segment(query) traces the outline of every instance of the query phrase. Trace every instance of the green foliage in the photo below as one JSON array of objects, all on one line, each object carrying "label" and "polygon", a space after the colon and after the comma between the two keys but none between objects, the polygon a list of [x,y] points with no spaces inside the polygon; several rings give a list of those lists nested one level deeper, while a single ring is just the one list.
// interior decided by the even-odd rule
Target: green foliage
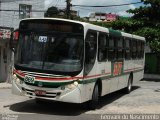
[{"label": "green foliage", "polygon": [[47,8],[49,9],[45,12],[44,16],[47,17],[57,17],[60,11],[59,11],[57,7],[51,6],[53,7]]},{"label": "green foliage", "polygon": [[[142,6],[133,10],[133,9],[128,10],[127,12],[131,13],[134,15],[130,18],[126,18],[120,17],[120,19],[110,23],[102,22],[90,22],[93,24],[105,27],[127,32],[132,34],[136,34],[145,37],[147,42],[149,43],[151,48],[153,52],[160,52],[160,0],[141,0],[144,4],[144,6]],[[52,8],[48,8],[47,12],[45,14],[46,17],[55,17],[66,18],[66,16],[65,15],[61,16],[59,16],[59,10],[55,7],[50,7]],[[70,19],[82,21],[86,21],[80,18],[75,16],[71,16]]]},{"label": "green foliage", "polygon": [[134,14],[132,18],[132,19],[137,21],[137,22],[141,23],[142,26],[140,26],[136,29],[138,30],[134,30],[134,33],[145,37],[147,42],[149,43],[151,48],[153,52],[160,52],[160,0],[142,0],[140,1],[144,2],[145,6],[142,6],[133,10],[128,10],[128,12]]},{"label": "green foliage", "polygon": [[139,35],[145,37],[147,42],[150,46],[152,51],[155,52],[160,52],[160,0],[141,0],[144,4],[144,6],[142,6],[133,10],[133,9],[128,10],[127,12],[131,13],[134,15],[130,18],[121,18],[118,20],[111,23],[92,23],[94,24],[102,26],[119,30],[127,32],[133,34]]},{"label": "green foliage", "polygon": [[[67,17],[63,10],[59,10],[57,7],[51,6],[53,7],[47,8],[49,9],[45,12],[44,17],[51,17],[62,18],[66,19]],[[73,20],[77,20],[81,21],[82,19],[78,16],[76,16],[70,15],[70,18],[69,19]],[[64,15],[63,16],[63,14],[64,14]]]}]

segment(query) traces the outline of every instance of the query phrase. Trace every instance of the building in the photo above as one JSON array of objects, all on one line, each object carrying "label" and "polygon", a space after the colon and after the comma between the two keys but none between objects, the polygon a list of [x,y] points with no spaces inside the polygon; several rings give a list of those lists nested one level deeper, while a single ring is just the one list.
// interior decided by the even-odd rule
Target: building
[{"label": "building", "polygon": [[[59,14],[57,15],[62,16],[64,16],[66,14],[66,10],[64,9],[59,9]],[[70,14],[73,16],[78,16],[78,12],[74,10],[70,10]]]},{"label": "building", "polygon": [[11,80],[11,76],[13,61],[13,53],[10,48],[10,36],[11,32],[14,29],[18,28],[19,23],[21,19],[28,17],[43,17],[44,15],[44,11],[45,7],[44,4],[44,0],[0,0],[0,82],[6,82],[4,81],[10,82]]},{"label": "building", "polygon": [[12,59],[13,61],[12,56],[12,52],[11,52],[9,44],[10,42],[11,31],[13,31],[13,28],[5,27],[1,27],[0,25],[0,82],[9,81],[10,81],[10,79],[11,73],[10,75],[12,68],[12,62],[13,64]]},{"label": "building", "polygon": [[89,21],[105,21],[106,17],[106,13],[90,13],[89,17]]},{"label": "building", "polygon": [[107,16],[106,17],[105,21],[107,22],[111,22],[115,21],[120,17],[116,14],[109,13],[105,15]]},{"label": "building", "polygon": [[44,0],[0,0],[0,10],[1,8],[0,15],[0,26],[8,27],[17,28],[20,20],[26,17],[44,17],[45,7],[45,5]]},{"label": "building", "polygon": [[89,16],[89,21],[97,21],[110,22],[117,20],[119,16],[117,14],[107,13],[100,13],[96,12],[98,13],[91,13]]}]

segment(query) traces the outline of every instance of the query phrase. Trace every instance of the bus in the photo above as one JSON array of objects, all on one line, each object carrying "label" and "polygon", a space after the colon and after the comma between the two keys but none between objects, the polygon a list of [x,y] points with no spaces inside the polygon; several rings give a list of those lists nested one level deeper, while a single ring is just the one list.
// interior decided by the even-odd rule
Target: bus
[{"label": "bus", "polygon": [[37,103],[41,100],[47,99],[48,100],[59,101],[73,103],[87,103],[91,109],[95,109],[99,101],[100,97],[118,90],[123,89],[126,93],[130,93],[134,84],[143,78],[144,66],[144,52],[145,38],[135,35],[94,25],[88,23],[70,20],[55,18],[42,18],[38,19],[28,18],[20,21],[19,28],[14,32],[17,39],[12,39],[13,43],[16,44],[14,48],[14,64],[12,88],[12,93],[18,95],[27,96],[35,99]]}]

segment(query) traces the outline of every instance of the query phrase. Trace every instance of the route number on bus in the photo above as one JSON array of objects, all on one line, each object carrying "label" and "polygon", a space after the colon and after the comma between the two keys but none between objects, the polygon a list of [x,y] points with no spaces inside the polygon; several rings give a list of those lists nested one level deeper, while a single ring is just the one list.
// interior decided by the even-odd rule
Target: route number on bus
[{"label": "route number on bus", "polygon": [[47,42],[47,36],[39,36],[39,42]]},{"label": "route number on bus", "polygon": [[121,62],[116,62],[114,63],[113,74],[114,76],[119,75],[121,74],[122,70],[123,63]]}]

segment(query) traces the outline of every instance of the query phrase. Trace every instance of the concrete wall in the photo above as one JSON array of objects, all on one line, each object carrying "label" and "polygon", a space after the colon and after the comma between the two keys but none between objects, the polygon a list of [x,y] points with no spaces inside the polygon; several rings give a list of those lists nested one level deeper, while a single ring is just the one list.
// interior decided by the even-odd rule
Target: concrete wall
[{"label": "concrete wall", "polygon": [[[4,10],[19,10],[19,4],[23,4],[32,5],[32,10],[39,10],[44,11],[45,7],[44,0],[32,0],[28,1],[26,0],[22,0],[22,1],[6,2],[3,3],[2,1],[1,5],[1,9]],[[0,11],[0,26],[9,27],[18,28],[19,20],[20,22],[19,16],[19,12],[17,11]],[[32,12],[31,17],[42,17],[44,16],[44,12]]]},{"label": "concrete wall", "polygon": [[9,74],[11,71],[12,66],[11,65],[12,61],[11,63],[12,59],[11,61],[11,55],[12,53],[9,47],[9,39],[0,39],[1,43],[0,44],[0,82],[8,81],[9,83],[10,79],[10,75],[12,74]]},{"label": "concrete wall", "polygon": [[[11,50],[9,46],[9,39],[4,39],[0,38],[0,82],[6,82],[4,81],[10,82],[11,80],[11,76],[13,61],[13,55]],[[5,10],[19,10],[19,4],[23,4],[32,5],[32,10],[37,10],[44,11],[45,7],[44,0],[18,0],[20,1],[9,2],[5,2],[7,1],[1,3],[0,9]],[[0,26],[3,27],[10,27],[15,29],[18,28],[19,22],[20,22],[19,15],[19,11],[0,11]],[[44,16],[44,12],[32,12],[30,16],[35,18],[38,17],[42,17]]]}]

